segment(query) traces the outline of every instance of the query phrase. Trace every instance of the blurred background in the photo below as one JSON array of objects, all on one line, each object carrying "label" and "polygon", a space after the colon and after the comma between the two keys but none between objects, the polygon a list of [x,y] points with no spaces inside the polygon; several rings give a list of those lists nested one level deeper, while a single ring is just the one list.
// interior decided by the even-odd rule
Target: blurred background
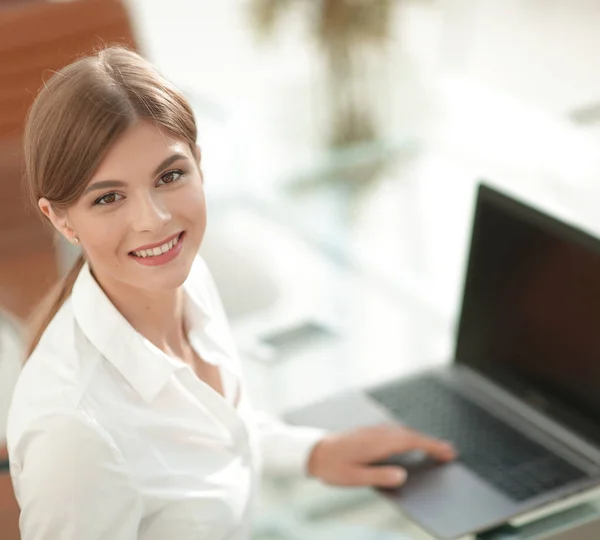
[{"label": "blurred background", "polygon": [[[600,2],[591,0],[62,0],[0,0],[0,396],[0,448],[11,390],[19,371],[23,322],[49,286],[68,269],[76,251],[53,236],[20,194],[23,117],[36,92],[51,72],[105,43],[126,43],[142,53],[185,93],[197,115],[209,209],[209,225],[202,252],[215,277],[236,335],[255,404],[276,414],[354,386],[372,383],[450,359],[476,188],[481,179],[595,233],[600,233],[600,76],[596,51],[600,50]],[[257,522],[256,538],[399,538],[401,534],[418,535],[391,510],[358,489],[348,494],[304,484],[293,492],[274,481],[265,485],[263,517]],[[0,478],[0,529],[16,538],[16,510],[6,472]]]}]

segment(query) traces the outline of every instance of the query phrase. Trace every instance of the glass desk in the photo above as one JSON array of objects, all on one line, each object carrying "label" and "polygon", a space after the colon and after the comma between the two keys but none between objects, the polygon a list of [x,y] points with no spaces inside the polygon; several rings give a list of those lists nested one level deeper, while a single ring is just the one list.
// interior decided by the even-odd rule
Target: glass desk
[{"label": "glass desk", "polygon": [[[253,540],[336,540],[340,538],[354,540],[436,540],[406,519],[399,510],[388,503],[373,491],[360,489],[346,490],[325,487],[313,481],[305,480],[290,483],[267,480],[264,487],[263,504],[254,529]],[[600,496],[588,502],[518,526],[506,526],[480,535],[476,540],[596,540],[600,535]]]},{"label": "glass desk", "polygon": [[256,522],[253,540],[323,540],[327,539],[370,540],[433,540],[407,520],[395,508],[370,489],[348,489],[327,487],[313,480],[277,481],[266,478],[263,487],[263,505]]}]

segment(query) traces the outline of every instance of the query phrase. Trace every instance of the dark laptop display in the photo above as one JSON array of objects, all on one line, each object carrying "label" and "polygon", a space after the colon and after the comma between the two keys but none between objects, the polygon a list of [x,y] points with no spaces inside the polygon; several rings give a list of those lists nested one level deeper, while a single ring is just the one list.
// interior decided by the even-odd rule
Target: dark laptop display
[{"label": "dark laptop display", "polygon": [[583,433],[600,444],[600,240],[481,185],[473,227],[473,235],[465,283],[455,358],[459,364],[465,364],[492,379],[535,407]]}]

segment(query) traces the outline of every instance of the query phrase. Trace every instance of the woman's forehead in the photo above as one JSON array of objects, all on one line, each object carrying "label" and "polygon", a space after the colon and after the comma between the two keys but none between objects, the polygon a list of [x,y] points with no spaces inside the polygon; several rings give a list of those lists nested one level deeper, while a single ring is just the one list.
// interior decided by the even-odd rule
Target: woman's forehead
[{"label": "woman's forehead", "polygon": [[191,151],[188,144],[183,140],[147,121],[140,121],[128,128],[111,147],[103,159],[90,182],[99,179],[106,178],[110,179],[133,175],[151,175],[159,163],[175,153],[191,158]]}]

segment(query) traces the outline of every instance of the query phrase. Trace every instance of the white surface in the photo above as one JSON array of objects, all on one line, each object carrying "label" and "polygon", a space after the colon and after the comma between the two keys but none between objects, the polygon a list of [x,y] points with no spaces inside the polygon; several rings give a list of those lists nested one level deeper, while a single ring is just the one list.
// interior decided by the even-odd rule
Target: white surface
[{"label": "white surface", "polygon": [[556,115],[563,115],[573,108],[583,104],[596,103],[600,100],[600,73],[594,67],[597,51],[600,46],[600,36],[597,30],[600,20],[600,4],[595,0],[493,0],[442,0],[440,4],[443,12],[443,34],[441,56],[441,64],[445,68],[475,77],[502,91]]},{"label": "white surface", "polygon": [[[335,265],[312,247],[264,217],[240,206],[232,206],[229,211],[224,211],[212,224],[222,241],[222,261],[228,254],[231,265],[235,265],[238,250],[242,249],[244,253],[252,247],[254,257],[253,272],[261,261],[269,277],[270,287],[282,291],[276,301],[253,312],[232,319],[234,334],[243,359],[253,398],[261,407],[273,412],[279,412],[357,385],[372,383],[448,359],[450,333],[449,320],[424,311],[414,302],[403,302],[365,280]],[[263,363],[260,348],[260,338],[278,329],[306,320],[317,321],[328,327],[336,335],[331,338],[285,354]],[[224,280],[213,267],[213,260],[207,255],[207,262],[220,289],[237,285]],[[238,270],[242,280],[245,271],[242,265]],[[236,237],[236,242],[228,243],[227,237]],[[236,246],[230,252],[227,246]]]}]

